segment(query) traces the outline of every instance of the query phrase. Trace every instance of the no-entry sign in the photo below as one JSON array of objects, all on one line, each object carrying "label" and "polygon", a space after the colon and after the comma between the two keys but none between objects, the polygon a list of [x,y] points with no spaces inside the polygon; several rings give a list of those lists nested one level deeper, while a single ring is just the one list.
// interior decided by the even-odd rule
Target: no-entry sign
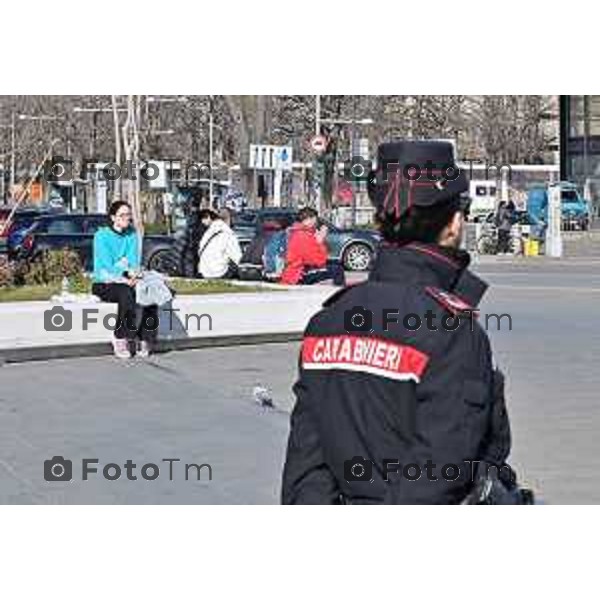
[{"label": "no-entry sign", "polygon": [[326,150],[327,144],[327,138],[322,135],[315,135],[310,142],[311,149],[316,153],[322,153]]}]

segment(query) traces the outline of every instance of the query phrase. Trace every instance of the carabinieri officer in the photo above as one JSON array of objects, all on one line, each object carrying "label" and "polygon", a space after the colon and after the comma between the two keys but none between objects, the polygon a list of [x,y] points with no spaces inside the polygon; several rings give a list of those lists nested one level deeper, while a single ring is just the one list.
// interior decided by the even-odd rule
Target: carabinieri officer
[{"label": "carabinieri officer", "polygon": [[431,141],[402,141],[379,146],[377,168],[368,185],[384,241],[367,282],[345,288],[333,296],[309,322],[303,342],[282,485],[283,504],[363,503],[519,503],[514,474],[506,462],[510,448],[510,431],[503,393],[503,379],[494,370],[488,336],[476,319],[476,308],[487,286],[468,270],[469,254],[459,249],[468,202],[468,180],[456,166],[451,144]]}]

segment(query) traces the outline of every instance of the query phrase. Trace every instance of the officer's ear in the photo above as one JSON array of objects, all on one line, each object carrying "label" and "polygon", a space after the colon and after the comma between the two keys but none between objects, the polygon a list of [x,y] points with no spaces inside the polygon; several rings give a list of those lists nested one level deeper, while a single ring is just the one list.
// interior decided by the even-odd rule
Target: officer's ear
[{"label": "officer's ear", "polygon": [[438,243],[442,246],[457,248],[461,245],[464,223],[464,216],[461,210],[457,210],[453,215],[451,219],[442,232]]}]

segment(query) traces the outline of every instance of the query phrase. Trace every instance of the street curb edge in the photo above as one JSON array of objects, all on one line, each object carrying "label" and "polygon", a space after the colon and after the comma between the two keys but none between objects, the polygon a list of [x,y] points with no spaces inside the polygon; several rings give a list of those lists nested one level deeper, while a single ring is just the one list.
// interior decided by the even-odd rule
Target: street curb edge
[{"label": "street curb edge", "polygon": [[[162,354],[175,351],[249,345],[257,345],[296,342],[302,339],[303,332],[287,332],[281,333],[254,334],[188,338],[176,340],[160,340],[155,350],[156,354]],[[0,349],[0,365],[29,362],[45,361],[49,360],[112,355],[112,349],[110,343],[73,344],[5,349]]]}]

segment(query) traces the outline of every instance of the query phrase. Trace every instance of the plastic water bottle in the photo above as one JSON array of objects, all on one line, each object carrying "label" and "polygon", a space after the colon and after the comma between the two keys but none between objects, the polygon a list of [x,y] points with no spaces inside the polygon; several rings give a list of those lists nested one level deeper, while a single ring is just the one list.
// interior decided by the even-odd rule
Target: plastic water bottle
[{"label": "plastic water bottle", "polygon": [[62,278],[61,290],[61,294],[66,296],[69,292],[69,281],[67,277],[66,276]]}]

